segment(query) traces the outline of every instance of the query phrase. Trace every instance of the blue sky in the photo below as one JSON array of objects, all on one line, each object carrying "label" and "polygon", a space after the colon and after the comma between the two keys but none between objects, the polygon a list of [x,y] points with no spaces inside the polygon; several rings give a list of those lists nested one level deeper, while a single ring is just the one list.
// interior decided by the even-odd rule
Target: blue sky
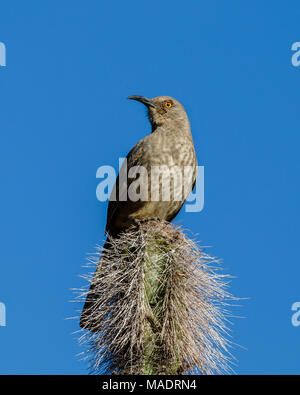
[{"label": "blue sky", "polygon": [[300,367],[300,328],[291,325],[292,304],[300,300],[299,285],[299,101],[300,69],[291,64],[291,44],[300,40],[299,22],[300,6],[298,1],[187,1],[76,1],[12,1],[0,4],[0,39],[7,47],[7,67],[0,67],[0,167],[1,171],[0,274],[0,301],[6,305],[7,327],[0,327],[0,373],[45,374],[87,374],[87,366],[75,356],[81,351],[72,332],[78,328],[77,322],[63,319],[76,314],[70,289],[83,284],[77,275],[84,272],[85,257],[103,237],[107,205],[96,200],[96,169],[103,164],[117,166],[119,157],[124,157],[134,144],[151,131],[142,106],[125,99],[133,93],[148,96],[171,95],[183,103],[190,117],[199,164],[205,166],[205,207],[201,213],[181,212],[175,221],[199,234],[198,238],[211,247],[210,253],[223,259],[224,270],[234,276],[231,289],[236,296],[249,297],[234,313],[246,317],[234,320],[232,339],[245,348],[234,348],[233,353],[238,360],[235,370],[237,374],[298,374]]}]

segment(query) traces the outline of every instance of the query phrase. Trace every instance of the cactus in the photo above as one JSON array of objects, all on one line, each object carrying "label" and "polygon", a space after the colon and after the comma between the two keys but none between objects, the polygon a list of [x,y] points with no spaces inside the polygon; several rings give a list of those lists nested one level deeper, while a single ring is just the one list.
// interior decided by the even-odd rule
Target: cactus
[{"label": "cactus", "polygon": [[[229,313],[226,308],[229,302],[236,299],[227,292],[229,276],[220,274],[219,263],[204,252],[195,241],[185,235],[182,229],[170,223],[151,220],[141,223],[136,227],[128,229],[116,238],[109,238],[104,250],[99,252],[90,259],[90,264],[98,267],[94,278],[93,305],[89,318],[90,331],[83,331],[79,341],[88,347],[84,357],[89,359],[91,373],[137,374],[141,375],[198,373],[203,374],[224,373],[230,371],[230,357],[227,324]],[[80,290],[79,300],[85,300],[87,290]],[[85,278],[90,282],[95,273],[89,273]]]}]

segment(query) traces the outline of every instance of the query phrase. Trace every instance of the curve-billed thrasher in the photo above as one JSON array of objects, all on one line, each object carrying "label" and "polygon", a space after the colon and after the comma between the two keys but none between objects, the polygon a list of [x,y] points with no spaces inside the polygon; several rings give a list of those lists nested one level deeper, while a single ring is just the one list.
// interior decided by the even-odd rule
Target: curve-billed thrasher
[{"label": "curve-billed thrasher", "polygon": [[[142,220],[153,219],[172,221],[178,213],[195,184],[197,169],[197,161],[188,118],[183,106],[173,98],[165,96],[161,96],[151,99],[140,96],[130,96],[129,99],[136,100],[147,106],[149,119],[152,126],[152,133],[141,140],[134,146],[127,156],[127,169],[125,169],[125,177],[122,177],[123,167],[118,176],[108,207],[107,217],[106,232],[113,237],[117,236],[120,232]],[[93,306],[95,296],[91,295],[93,288],[92,284],[81,315],[80,324],[82,328],[89,329],[89,311]],[[130,189],[137,178],[128,176],[128,172],[135,167],[140,176],[139,185],[136,192],[144,197],[134,201],[130,200]],[[169,189],[170,194],[166,193],[167,200],[163,194],[164,183]],[[146,170],[146,175],[138,171],[141,167]],[[129,196],[126,200],[127,191]],[[111,199],[114,194],[115,199]]]}]

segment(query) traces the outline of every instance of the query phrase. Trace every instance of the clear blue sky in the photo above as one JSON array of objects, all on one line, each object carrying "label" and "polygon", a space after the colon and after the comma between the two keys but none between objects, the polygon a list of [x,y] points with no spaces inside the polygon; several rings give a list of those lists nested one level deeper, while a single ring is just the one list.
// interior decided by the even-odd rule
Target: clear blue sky
[{"label": "clear blue sky", "polygon": [[125,156],[132,146],[150,130],[143,106],[125,99],[133,93],[148,96],[170,95],[181,101],[189,113],[199,164],[205,165],[205,209],[199,213],[180,213],[176,221],[191,229],[210,249],[211,254],[222,258],[226,272],[235,276],[231,290],[237,296],[251,298],[233,312],[246,318],[234,320],[232,339],[246,349],[236,348],[233,352],[238,360],[236,372],[240,374],[265,373],[300,373],[300,327],[291,326],[291,304],[300,300],[299,283],[299,142],[299,93],[300,69],[291,65],[291,44],[300,40],[300,6],[299,1],[168,1],[28,1],[11,0],[0,4],[0,40],[7,46],[7,67],[0,67],[0,128],[1,132],[0,159],[1,178],[0,265],[0,302],[6,303],[7,327],[0,327],[0,373],[87,374],[86,365],[75,356],[81,351],[72,332],[77,329],[77,322],[63,319],[76,314],[70,289],[84,284],[76,275],[84,272],[85,257],[103,237],[107,204],[97,201],[95,193],[98,182],[94,174],[100,165],[117,165],[119,157]]}]

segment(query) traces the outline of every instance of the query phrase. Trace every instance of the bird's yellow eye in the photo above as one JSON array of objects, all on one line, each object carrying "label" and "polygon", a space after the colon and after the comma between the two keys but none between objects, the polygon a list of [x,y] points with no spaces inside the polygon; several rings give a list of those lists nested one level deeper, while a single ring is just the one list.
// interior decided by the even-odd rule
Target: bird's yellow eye
[{"label": "bird's yellow eye", "polygon": [[164,108],[168,108],[168,109],[172,107],[172,103],[170,102],[165,102],[164,106],[166,107]]}]

